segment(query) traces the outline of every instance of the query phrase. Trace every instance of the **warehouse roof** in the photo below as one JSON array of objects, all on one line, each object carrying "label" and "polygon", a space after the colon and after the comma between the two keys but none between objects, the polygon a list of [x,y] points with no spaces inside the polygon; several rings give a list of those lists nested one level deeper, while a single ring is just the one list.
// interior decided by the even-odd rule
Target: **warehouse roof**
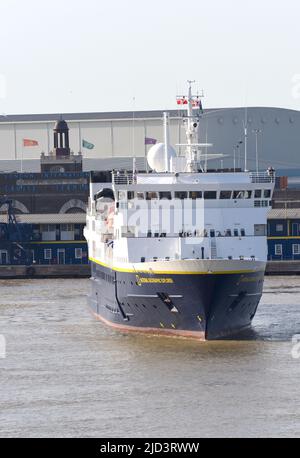
[{"label": "warehouse roof", "polygon": [[[55,122],[60,119],[64,119],[69,122],[72,121],[106,120],[133,119],[133,111],[115,111],[113,112],[100,112],[78,113],[63,113],[41,114],[2,115],[0,115],[0,123],[44,122]],[[137,119],[141,119],[162,118],[164,110],[147,110],[143,111],[138,111],[134,112],[134,117]],[[209,108],[204,110],[204,114],[215,114],[220,111],[222,112],[238,110],[242,110],[244,113],[245,107],[233,107],[231,108]],[[295,110],[271,107],[249,107],[249,110],[275,110],[289,113],[294,112],[299,114],[299,111]],[[178,110],[168,110],[171,117],[181,117],[184,111],[180,109]]]}]

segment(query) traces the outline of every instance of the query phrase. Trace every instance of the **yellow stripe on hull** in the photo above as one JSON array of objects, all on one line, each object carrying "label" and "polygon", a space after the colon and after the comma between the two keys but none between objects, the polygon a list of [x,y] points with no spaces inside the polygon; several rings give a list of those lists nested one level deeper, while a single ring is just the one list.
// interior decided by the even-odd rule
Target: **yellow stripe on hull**
[{"label": "yellow stripe on hull", "polygon": [[92,262],[117,272],[133,273],[137,274],[142,273],[164,275],[219,275],[228,274],[226,275],[235,274],[240,274],[255,273],[264,272],[265,269],[259,269],[261,270],[255,269],[238,270],[228,271],[182,271],[184,270],[178,271],[169,271],[153,270],[152,268],[148,270],[142,269],[138,269],[122,268],[106,264],[97,260],[93,258],[89,258],[91,262]]}]

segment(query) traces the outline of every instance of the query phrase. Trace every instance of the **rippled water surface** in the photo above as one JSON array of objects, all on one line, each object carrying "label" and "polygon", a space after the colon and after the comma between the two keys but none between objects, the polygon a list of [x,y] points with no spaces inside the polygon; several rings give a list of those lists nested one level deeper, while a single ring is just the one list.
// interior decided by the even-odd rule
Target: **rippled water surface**
[{"label": "rippled water surface", "polygon": [[0,314],[0,333],[6,337],[7,352],[6,359],[0,359],[0,436],[43,437],[173,437],[248,436],[300,436],[300,360],[292,357],[292,336],[300,333],[300,277],[272,277],[265,280],[265,292],[251,331],[239,336],[239,340],[203,343],[181,339],[118,334],[93,319],[86,304],[89,280],[59,280],[1,281]]}]

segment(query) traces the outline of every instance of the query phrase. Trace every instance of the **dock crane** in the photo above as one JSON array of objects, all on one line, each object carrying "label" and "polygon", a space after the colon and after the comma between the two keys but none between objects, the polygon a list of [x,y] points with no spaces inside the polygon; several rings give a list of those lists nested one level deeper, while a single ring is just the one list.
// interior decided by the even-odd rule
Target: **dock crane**
[{"label": "dock crane", "polygon": [[[0,208],[6,205],[7,207],[7,226],[5,236],[3,239],[3,234],[2,232],[1,243],[5,243],[8,252],[10,256],[10,263],[13,264],[16,262],[17,264],[23,259],[27,267],[32,265],[32,258],[30,250],[26,249],[22,244],[22,243],[26,242],[24,234],[17,219],[14,208],[13,201],[5,196],[0,198]],[[23,255],[19,253],[23,253]]]}]

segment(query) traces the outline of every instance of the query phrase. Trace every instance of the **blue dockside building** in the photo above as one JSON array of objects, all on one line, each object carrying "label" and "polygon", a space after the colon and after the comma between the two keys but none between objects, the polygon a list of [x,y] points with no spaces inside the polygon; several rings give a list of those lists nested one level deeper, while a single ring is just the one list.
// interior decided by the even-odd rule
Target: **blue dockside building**
[{"label": "blue dockside building", "polygon": [[34,267],[40,265],[67,265],[88,264],[87,246],[83,234],[89,190],[89,172],[82,172],[82,155],[71,152],[69,145],[69,131],[67,123],[61,119],[54,126],[54,150],[47,155],[41,153],[41,173],[0,173],[0,265],[24,265]]},{"label": "blue dockside building", "polygon": [[291,260],[300,260],[300,208],[285,208],[277,209],[275,208],[270,211],[268,222],[268,257],[270,261]]}]

